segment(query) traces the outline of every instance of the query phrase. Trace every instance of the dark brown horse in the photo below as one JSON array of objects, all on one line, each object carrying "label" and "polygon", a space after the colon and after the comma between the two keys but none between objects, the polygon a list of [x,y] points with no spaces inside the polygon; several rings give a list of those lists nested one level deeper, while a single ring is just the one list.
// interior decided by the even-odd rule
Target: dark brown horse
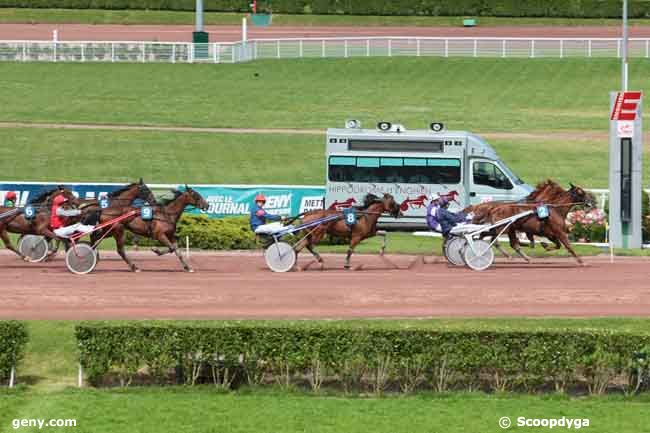
[{"label": "dark brown horse", "polygon": [[394,217],[401,216],[400,206],[391,194],[385,194],[380,198],[372,194],[366,194],[363,205],[356,208],[356,224],[349,226],[344,220],[344,212],[335,210],[321,210],[309,212],[303,216],[302,223],[307,223],[334,215],[340,215],[339,219],[321,224],[313,229],[307,229],[303,239],[295,247],[296,253],[306,247],[312,254],[317,262],[323,266],[323,259],[314,249],[314,245],[318,244],[325,234],[349,239],[349,245],[345,262],[345,268],[350,269],[350,259],[355,247],[363,240],[375,236],[377,232],[377,221],[382,214],[388,214]]},{"label": "dark brown horse", "polygon": [[[507,231],[511,246],[518,254],[530,263],[530,259],[522,252],[516,233],[523,232],[530,236],[543,236],[552,241],[556,250],[564,246],[580,265],[584,264],[582,260],[574,251],[569,241],[565,222],[568,212],[577,205],[584,205],[592,208],[595,204],[595,200],[593,196],[580,187],[570,184],[570,190],[559,193],[555,188],[555,196],[544,202],[549,208],[549,218],[541,219],[535,214],[522,218],[511,225]],[[493,208],[486,214],[475,217],[474,222],[480,224],[490,224],[528,210],[535,210],[535,204],[508,204]]]},{"label": "dark brown horse", "polygon": [[[188,206],[193,206],[202,210],[207,210],[209,205],[200,194],[186,185],[184,191],[174,191],[174,198],[153,205],[153,218],[150,222],[143,220],[141,216],[136,216],[114,226],[111,234],[116,241],[117,252],[128,265],[132,271],[139,272],[138,267],[126,256],[124,239],[125,229],[139,236],[159,241],[168,248],[162,251],[156,248],[152,249],[156,254],[161,255],[174,252],[183,266],[184,271],[193,272],[192,268],[188,265],[178,248],[176,236],[176,225],[181,215]],[[102,212],[101,221],[104,222],[126,213],[127,209],[120,209],[119,214],[114,210]]]},{"label": "dark brown horse", "polygon": [[[50,219],[52,200],[57,196],[62,195],[68,199],[68,203],[72,206],[78,205],[78,200],[70,190],[60,186],[43,192],[29,202],[27,206],[32,206],[36,212],[34,218],[27,218],[23,212],[18,212],[13,216],[0,220],[0,236],[6,248],[19,255],[22,259],[26,259],[12,244],[10,239],[8,233],[15,233],[25,235],[29,234],[43,236],[49,241],[57,237],[50,228]],[[13,208],[0,207],[0,214],[12,210]]]}]

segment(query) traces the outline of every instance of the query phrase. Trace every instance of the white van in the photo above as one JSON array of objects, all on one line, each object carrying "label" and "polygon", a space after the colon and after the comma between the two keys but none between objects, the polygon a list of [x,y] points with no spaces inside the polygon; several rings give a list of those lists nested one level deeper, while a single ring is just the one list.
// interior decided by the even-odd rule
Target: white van
[{"label": "white van", "polygon": [[516,201],[528,195],[533,189],[517,177],[498,156],[492,147],[477,135],[463,131],[446,131],[441,123],[432,123],[429,130],[406,130],[403,126],[380,121],[376,129],[362,129],[358,121],[348,121],[343,129],[328,129],[326,149],[326,184],[325,207],[343,208],[352,205],[359,205],[367,193],[379,195],[390,192],[405,209],[404,217],[397,220],[385,217],[380,220],[383,224],[423,225],[428,199],[438,193],[459,192],[458,204],[452,204],[452,209],[486,201],[499,200]]}]

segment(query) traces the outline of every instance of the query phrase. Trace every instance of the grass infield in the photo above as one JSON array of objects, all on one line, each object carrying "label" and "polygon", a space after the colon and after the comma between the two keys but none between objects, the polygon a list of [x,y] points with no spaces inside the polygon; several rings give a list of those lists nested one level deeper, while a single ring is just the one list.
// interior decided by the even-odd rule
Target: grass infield
[{"label": "grass infield", "polygon": [[[144,64],[92,64],[2,63],[0,121],[259,128],[315,128],[340,127],[347,118],[358,118],[367,126],[375,125],[378,120],[399,121],[409,129],[426,128],[432,120],[444,121],[450,130],[543,132],[569,130],[606,132],[609,107],[609,91],[619,87],[620,63],[615,59],[356,58],[335,59],[271,60],[232,65]],[[630,88],[650,91],[650,62],[636,59],[630,63],[631,77]]]}]

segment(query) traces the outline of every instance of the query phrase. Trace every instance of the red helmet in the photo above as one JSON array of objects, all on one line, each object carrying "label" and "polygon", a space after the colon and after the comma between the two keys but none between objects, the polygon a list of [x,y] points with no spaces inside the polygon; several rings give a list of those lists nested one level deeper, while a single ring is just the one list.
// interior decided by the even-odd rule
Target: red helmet
[{"label": "red helmet", "polygon": [[10,200],[15,201],[17,197],[15,192],[14,191],[10,191],[5,194],[5,198],[6,200]]},{"label": "red helmet", "polygon": [[61,195],[57,195],[54,199],[52,204],[57,206],[62,204],[68,201],[68,200],[65,196]]},{"label": "red helmet", "polygon": [[260,202],[258,201],[265,202],[266,202],[266,197],[262,194],[257,194],[255,198],[255,202]]}]

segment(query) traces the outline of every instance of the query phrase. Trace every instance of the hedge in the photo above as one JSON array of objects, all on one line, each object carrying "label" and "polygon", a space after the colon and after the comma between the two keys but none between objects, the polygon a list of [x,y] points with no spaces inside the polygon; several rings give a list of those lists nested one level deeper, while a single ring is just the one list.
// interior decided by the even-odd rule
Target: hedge
[{"label": "hedge", "polygon": [[[258,2],[258,8],[263,11],[269,9],[276,13],[297,14],[340,14],[363,15],[473,16],[524,17],[614,18],[621,16],[621,0],[398,0],[267,0]],[[143,9],[192,11],[195,7],[195,0],[0,0],[0,7],[49,8],[88,9]],[[250,12],[249,0],[204,0],[205,11],[232,12]],[[650,2],[646,0],[629,0],[629,13],[631,18],[650,17]]]},{"label": "hedge", "polygon": [[634,393],[647,384],[650,334],[611,332],[599,330],[529,331],[485,330],[467,331],[388,327],[372,328],[341,324],[308,324],[290,325],[247,324],[239,322],[210,322],[195,324],[148,322],[121,324],[95,322],[79,324],[76,329],[81,364],[92,384],[119,383],[125,386],[135,381],[142,383],[169,383],[174,381],[188,384],[209,383],[226,389],[246,384],[254,385],[279,384],[285,387],[306,387],[316,391],[324,387],[356,392],[411,392],[417,390],[445,391],[459,389],[465,390],[586,392],[600,394],[613,390]]},{"label": "hedge", "polygon": [[0,321],[0,378],[3,381],[9,377],[12,367],[18,364],[22,358],[24,353],[24,348],[27,342],[27,332],[25,324],[17,321]]}]

